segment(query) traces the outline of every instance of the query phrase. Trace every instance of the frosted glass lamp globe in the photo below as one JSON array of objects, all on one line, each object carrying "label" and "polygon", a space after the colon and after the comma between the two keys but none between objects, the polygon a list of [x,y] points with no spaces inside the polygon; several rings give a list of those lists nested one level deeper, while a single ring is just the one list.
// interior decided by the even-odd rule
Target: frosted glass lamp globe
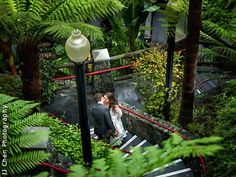
[{"label": "frosted glass lamp globe", "polygon": [[65,44],[65,48],[67,55],[70,59],[71,60],[76,63],[80,63],[84,61],[89,56],[90,52],[90,43],[88,39],[83,35],[82,35],[80,30],[76,29],[74,30],[73,30],[71,35],[67,40]]}]

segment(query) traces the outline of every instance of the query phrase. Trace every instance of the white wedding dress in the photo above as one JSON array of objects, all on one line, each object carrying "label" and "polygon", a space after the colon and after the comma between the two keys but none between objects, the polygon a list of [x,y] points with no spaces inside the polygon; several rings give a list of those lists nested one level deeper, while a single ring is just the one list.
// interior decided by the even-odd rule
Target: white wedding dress
[{"label": "white wedding dress", "polygon": [[117,145],[121,144],[122,139],[125,137],[126,137],[126,132],[123,126],[123,124],[121,118],[123,113],[122,113],[121,109],[117,106],[116,105],[115,109],[112,109],[111,107],[110,112],[111,118],[115,128],[118,133],[118,135],[114,137],[111,137],[110,140],[110,144],[117,144]]}]

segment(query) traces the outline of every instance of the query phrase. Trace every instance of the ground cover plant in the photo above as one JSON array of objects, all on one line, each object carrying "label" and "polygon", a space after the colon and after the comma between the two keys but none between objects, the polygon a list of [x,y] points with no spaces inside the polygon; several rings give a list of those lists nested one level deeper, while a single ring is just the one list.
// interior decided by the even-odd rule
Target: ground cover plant
[{"label": "ground cover plant", "polygon": [[[56,152],[60,153],[72,159],[72,163],[76,163],[83,164],[82,148],[81,139],[81,135],[80,130],[77,125],[64,124],[57,120],[50,117],[49,117],[45,119],[44,120],[42,124],[44,126],[49,126],[49,127],[51,131],[50,136],[50,140]],[[98,159],[102,158],[109,159],[110,150],[110,146],[102,141],[98,141],[93,139],[91,140],[92,145],[93,159]]]}]

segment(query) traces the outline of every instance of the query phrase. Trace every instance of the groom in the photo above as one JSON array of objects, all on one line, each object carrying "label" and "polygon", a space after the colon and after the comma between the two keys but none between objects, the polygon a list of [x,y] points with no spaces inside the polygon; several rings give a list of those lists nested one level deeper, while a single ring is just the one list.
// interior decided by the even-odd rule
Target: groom
[{"label": "groom", "polygon": [[109,142],[109,132],[115,133],[115,128],[111,119],[110,113],[108,108],[104,105],[104,98],[102,94],[100,93],[96,93],[94,97],[97,104],[92,108],[92,116],[94,119],[94,132],[98,137],[101,141],[101,139],[106,141]]}]

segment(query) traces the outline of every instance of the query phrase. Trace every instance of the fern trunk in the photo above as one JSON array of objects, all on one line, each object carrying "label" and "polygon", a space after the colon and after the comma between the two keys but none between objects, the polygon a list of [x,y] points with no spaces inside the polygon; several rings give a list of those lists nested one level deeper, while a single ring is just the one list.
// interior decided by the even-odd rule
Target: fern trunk
[{"label": "fern trunk", "polygon": [[201,16],[202,0],[190,0],[189,3],[188,25],[188,32],[186,44],[186,58],[184,68],[184,75],[182,87],[182,95],[181,106],[179,116],[179,122],[183,127],[187,129],[187,125],[192,122],[193,118],[193,106],[194,98],[195,84],[195,79],[197,63],[197,55],[199,46],[200,26],[201,20]]},{"label": "fern trunk", "polygon": [[21,63],[20,67],[22,84],[23,84],[22,92],[23,92],[24,99],[29,100],[34,100],[39,101],[40,99],[40,81],[39,62],[39,49],[38,47],[39,41],[34,38],[27,37],[27,38],[22,41],[18,47],[18,56]]}]

